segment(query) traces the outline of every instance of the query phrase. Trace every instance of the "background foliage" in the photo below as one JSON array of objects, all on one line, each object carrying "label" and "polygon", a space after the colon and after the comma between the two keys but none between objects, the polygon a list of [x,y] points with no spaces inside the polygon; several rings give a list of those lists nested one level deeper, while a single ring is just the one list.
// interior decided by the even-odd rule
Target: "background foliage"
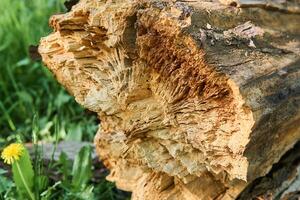
[{"label": "background foliage", "polygon": [[95,116],[87,114],[66,92],[54,79],[51,73],[39,62],[32,61],[29,57],[28,49],[30,45],[37,45],[41,37],[50,33],[50,29],[48,26],[48,19],[52,14],[59,13],[64,11],[63,0],[1,0],[0,3],[0,114],[0,144],[10,141],[19,135],[26,141],[31,141],[32,124],[33,116],[37,115],[37,124],[39,128],[38,138],[43,140],[54,141],[56,137],[53,137],[54,119],[56,118],[59,125],[58,138],[61,139],[86,140],[92,141],[93,136],[97,129]]},{"label": "background foliage", "polygon": [[[56,81],[53,76],[40,61],[31,61],[28,49],[30,45],[37,45],[41,37],[48,35],[51,31],[48,25],[48,20],[51,15],[67,11],[63,4],[65,0],[0,0],[0,153],[7,144],[17,141],[32,143],[39,141],[56,143],[61,140],[92,141],[97,128],[96,116],[80,107],[74,100]],[[122,199],[129,197],[115,188],[114,184],[106,182],[103,174],[99,176],[99,161],[96,165],[90,160],[83,160],[89,158],[87,149],[81,151],[73,162],[69,160],[62,154],[59,161],[45,163],[42,158],[41,152],[36,151],[32,160],[35,177],[34,181],[39,181],[40,188],[34,188],[35,196],[42,199]],[[0,163],[0,199],[16,199],[18,195],[16,184],[13,180],[11,172],[9,167]]]}]

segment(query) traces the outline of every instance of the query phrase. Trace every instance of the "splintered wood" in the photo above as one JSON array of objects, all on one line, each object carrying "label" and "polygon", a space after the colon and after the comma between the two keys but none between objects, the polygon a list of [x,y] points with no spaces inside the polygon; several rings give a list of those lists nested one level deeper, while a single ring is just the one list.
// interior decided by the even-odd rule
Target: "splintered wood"
[{"label": "splintered wood", "polygon": [[124,0],[81,0],[69,13],[51,16],[50,24],[54,32],[41,40],[39,48],[43,61],[56,77],[59,82],[73,95],[78,103],[98,114],[101,124],[95,138],[95,143],[98,155],[110,170],[109,180],[114,182],[121,189],[133,192],[132,198],[137,200],[174,199],[182,200],[201,199],[235,199],[253,180],[268,173],[272,167],[287,150],[291,149],[300,137],[300,31],[299,27],[300,15],[296,12],[267,10],[260,6],[242,9],[234,7],[228,7],[217,2],[194,1],[186,2],[151,0],[146,1]]}]

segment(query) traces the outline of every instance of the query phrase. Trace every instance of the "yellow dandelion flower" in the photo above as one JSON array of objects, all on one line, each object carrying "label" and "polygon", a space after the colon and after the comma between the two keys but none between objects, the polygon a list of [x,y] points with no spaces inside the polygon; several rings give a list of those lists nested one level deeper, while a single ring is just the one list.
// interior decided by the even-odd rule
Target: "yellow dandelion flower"
[{"label": "yellow dandelion flower", "polygon": [[3,161],[8,164],[12,164],[15,161],[19,160],[20,156],[22,155],[23,151],[24,148],[22,144],[16,143],[12,143],[14,144],[11,144],[4,149],[1,155],[1,158],[5,160]]}]

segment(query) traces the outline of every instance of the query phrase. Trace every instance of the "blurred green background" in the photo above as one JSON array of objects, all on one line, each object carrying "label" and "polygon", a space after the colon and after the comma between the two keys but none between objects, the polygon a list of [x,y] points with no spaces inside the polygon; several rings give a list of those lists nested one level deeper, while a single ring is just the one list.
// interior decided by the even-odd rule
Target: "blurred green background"
[{"label": "blurred green background", "polygon": [[[97,119],[94,114],[83,109],[57,82],[53,76],[40,61],[34,61],[30,58],[29,51],[29,45],[38,45],[40,38],[49,34],[51,31],[48,25],[48,20],[51,15],[59,13],[66,12],[64,5],[64,0],[0,0],[0,118],[0,153],[6,145],[18,141],[25,143],[31,143],[34,141],[41,141],[55,144],[59,141],[87,141],[92,142],[97,129]],[[114,184],[107,182],[104,178],[107,172],[98,161],[89,168],[88,171],[93,171],[93,176],[88,182],[88,187],[80,190],[71,190],[63,184],[64,179],[59,180],[57,177],[70,173],[71,168],[64,171],[65,163],[72,164],[63,159],[50,166],[39,160],[39,153],[33,157],[34,165],[34,173],[39,176],[49,177],[47,189],[46,191],[52,193],[48,199],[66,199],[80,199],[80,195],[86,196],[87,195],[93,196],[97,199],[127,199],[129,195],[120,191],[115,188]],[[17,192],[14,184],[9,166],[0,163],[0,199],[16,199]],[[52,178],[49,172],[56,174],[56,178]]]},{"label": "blurred green background", "polygon": [[41,37],[45,36],[51,32],[48,26],[48,20],[51,15],[67,11],[63,4],[65,0],[0,0],[0,114],[0,145],[8,143],[17,136],[21,137],[23,141],[31,141],[33,117],[36,116],[36,124],[38,127],[38,139],[45,141],[53,141],[56,139],[54,135],[54,122],[57,121],[58,132],[57,136],[59,140],[80,140],[92,141],[97,128],[96,121],[96,117],[82,108],[74,100],[56,81],[50,72],[42,65],[40,61],[32,61],[29,56],[29,46],[38,44]]}]

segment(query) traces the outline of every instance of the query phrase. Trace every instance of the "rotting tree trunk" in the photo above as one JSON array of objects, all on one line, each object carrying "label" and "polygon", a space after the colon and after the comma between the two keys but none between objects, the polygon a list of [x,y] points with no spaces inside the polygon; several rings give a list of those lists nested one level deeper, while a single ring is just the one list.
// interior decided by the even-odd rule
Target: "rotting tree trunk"
[{"label": "rotting tree trunk", "polygon": [[150,1],[118,0],[111,1],[81,0],[69,13],[53,16],[50,20],[50,24],[54,29],[54,33],[42,39],[39,49],[43,61],[80,104],[86,108],[97,113],[101,121],[101,126],[95,138],[95,144],[100,157],[111,171],[108,179],[115,182],[119,188],[133,192],[133,199],[231,199],[247,197],[247,187],[256,182],[258,177],[265,176],[284,153],[293,147],[300,137],[300,20],[299,1],[224,1],[220,2],[188,1],[183,2],[154,0]]}]

